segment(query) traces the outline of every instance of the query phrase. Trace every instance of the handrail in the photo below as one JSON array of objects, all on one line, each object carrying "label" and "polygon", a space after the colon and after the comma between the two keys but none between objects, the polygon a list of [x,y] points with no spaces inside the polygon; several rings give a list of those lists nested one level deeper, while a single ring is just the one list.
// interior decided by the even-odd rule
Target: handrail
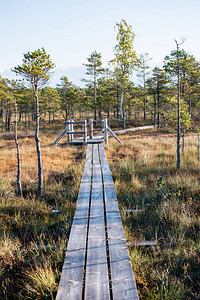
[{"label": "handrail", "polygon": [[[87,121],[85,120],[76,122],[71,119],[72,120],[67,120],[65,124],[66,124],[66,128],[65,129],[54,142],[52,145],[54,145],[65,135],[63,134],[67,134],[67,144],[68,146],[70,142],[72,142],[74,133],[75,134],[83,134],[83,143],[84,145],[87,144]],[[83,130],[81,131],[74,131],[74,124],[83,124]]]},{"label": "handrail", "polygon": [[121,140],[120,140],[110,128],[111,127],[107,126],[108,131],[112,134],[119,143],[122,144]]}]

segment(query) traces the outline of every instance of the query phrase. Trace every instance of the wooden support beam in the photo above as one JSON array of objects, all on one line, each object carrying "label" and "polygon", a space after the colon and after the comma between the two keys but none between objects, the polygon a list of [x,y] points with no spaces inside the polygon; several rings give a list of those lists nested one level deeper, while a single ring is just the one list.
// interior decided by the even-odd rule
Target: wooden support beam
[{"label": "wooden support beam", "polygon": [[91,140],[93,137],[93,119],[89,119],[89,134]]},{"label": "wooden support beam", "polygon": [[141,209],[123,209],[119,211],[124,212],[129,212],[138,213],[142,213],[145,211]]},{"label": "wooden support beam", "polygon": [[83,136],[83,145],[86,145],[87,143],[87,122],[88,121],[84,120],[83,127],[83,133],[84,131]]},{"label": "wooden support beam", "polygon": [[108,131],[112,134],[119,143],[122,144],[121,140],[120,140],[110,128],[111,127],[107,127]]},{"label": "wooden support beam", "polygon": [[66,121],[66,124],[84,124],[84,121],[73,121],[69,120],[71,121]]},{"label": "wooden support beam", "polygon": [[105,144],[108,144],[108,131],[107,118],[104,118],[104,140]]},{"label": "wooden support beam", "polygon": [[157,246],[157,245],[156,241],[152,240],[154,241],[142,241],[134,242],[136,241],[132,242],[128,242],[127,244],[129,247],[132,246]]},{"label": "wooden support beam", "polygon": [[67,146],[68,146],[70,141],[69,137],[70,127],[68,120],[66,123],[66,127],[67,141]]},{"label": "wooden support beam", "polygon": [[86,131],[66,131],[66,133],[70,135],[77,134],[85,134],[88,132]]},{"label": "wooden support beam", "polygon": [[51,144],[54,145],[63,137],[66,132],[66,129],[65,129],[54,142],[54,143]]},{"label": "wooden support beam", "polygon": [[70,131],[72,132],[70,137],[70,141],[71,143],[74,138],[73,131],[74,133],[74,123],[73,119],[69,120],[73,123],[70,124]]}]

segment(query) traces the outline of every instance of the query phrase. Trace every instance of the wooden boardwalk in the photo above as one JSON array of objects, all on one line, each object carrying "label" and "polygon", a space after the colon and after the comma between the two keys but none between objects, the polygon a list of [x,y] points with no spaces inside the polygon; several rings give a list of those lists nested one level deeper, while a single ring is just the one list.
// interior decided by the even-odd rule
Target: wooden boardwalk
[{"label": "wooden boardwalk", "polygon": [[77,203],[77,207],[74,217],[68,244],[56,300],[65,300],[102,299],[119,300],[128,299],[130,300],[139,299],[125,238],[122,224],[113,180],[109,166],[106,158],[103,144],[89,144],[87,147],[85,167],[82,177]]},{"label": "wooden boardwalk", "polygon": [[[131,132],[155,128],[153,125],[149,125],[151,126],[145,126],[130,128],[122,130],[114,131],[114,133],[118,135],[119,134],[123,134],[127,132]],[[102,143],[104,139],[104,134],[96,134],[98,135],[94,135],[94,136],[91,140],[89,136],[87,138],[87,144],[93,143],[91,144],[98,143]],[[83,144],[83,137],[81,137],[74,139],[72,142],[72,144],[76,145],[81,144]],[[109,133],[108,131],[108,136],[113,136]]]}]

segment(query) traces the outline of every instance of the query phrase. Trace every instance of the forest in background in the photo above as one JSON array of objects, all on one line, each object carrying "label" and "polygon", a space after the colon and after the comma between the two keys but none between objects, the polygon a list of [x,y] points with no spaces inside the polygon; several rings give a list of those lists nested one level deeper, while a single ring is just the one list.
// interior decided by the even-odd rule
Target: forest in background
[{"label": "forest in background", "polygon": [[[117,70],[112,68],[104,70],[99,73],[96,67],[96,57],[97,57],[101,66],[101,53],[93,52],[96,56],[91,63],[91,75],[86,77],[87,82],[84,88],[80,88],[68,80],[67,76],[63,76],[56,88],[50,87],[42,87],[39,92],[41,124],[49,124],[57,119],[84,119],[88,116],[87,112],[93,112],[97,119],[102,119],[102,114],[107,117],[110,122],[113,119],[120,120],[120,95],[121,91],[120,78],[118,77]],[[131,119],[136,125],[138,120],[155,124],[159,127],[164,125],[176,109],[177,95],[176,56],[176,51],[172,51],[169,55],[165,57],[163,68],[156,67],[151,71],[148,65],[149,58],[148,54],[141,55],[138,70],[138,75],[140,83],[136,86],[131,80],[127,79],[125,83],[125,87],[123,109],[123,114],[128,125]],[[18,110],[18,121],[21,128],[31,128],[34,120],[35,110],[34,96],[31,89],[25,85],[23,81],[11,81],[5,78],[0,77],[0,111],[1,131],[5,131],[9,132],[13,127],[15,121],[14,114],[15,109],[14,104],[14,99],[16,99]],[[200,91],[200,74],[199,63],[192,54],[187,53],[182,49],[180,52],[180,78],[182,106],[182,111],[187,111],[192,118],[194,124],[198,123]]]},{"label": "forest in background", "polygon": [[[137,55],[134,49],[134,41],[135,35],[131,26],[128,25],[124,19],[119,23],[115,23],[118,31],[116,38],[118,42],[114,48],[114,57],[112,61],[108,62],[108,68],[103,68],[102,57],[101,53],[94,51],[89,55],[85,64],[85,78],[81,80],[86,84],[84,88],[78,87],[65,76],[62,76],[56,88],[50,87],[46,84],[39,86],[38,94],[40,110],[40,124],[47,124],[59,119],[65,120],[72,119],[86,119],[92,111],[94,115],[94,119],[102,119],[102,116],[107,117],[112,127],[112,120],[121,120],[122,126],[124,127],[132,123],[137,124],[142,122],[142,124],[151,123],[159,127],[167,124],[173,127],[174,114],[177,110],[178,76],[179,74],[179,96],[181,103],[180,108],[180,112],[182,120],[182,130],[189,129],[192,120],[193,128],[198,125],[200,101],[200,63],[191,53],[187,53],[184,49],[179,47],[183,42],[177,44],[177,49],[166,55],[163,61],[163,66],[150,69],[149,63],[152,59],[148,53]],[[19,128],[32,128],[32,125],[35,120],[35,100],[31,85],[27,85],[26,80],[10,80],[0,77],[0,113],[1,131],[10,131],[15,123],[14,113],[17,109]],[[137,85],[131,80],[133,72],[138,75]],[[121,122],[113,122],[119,126]],[[51,77],[54,73],[51,69]]]}]

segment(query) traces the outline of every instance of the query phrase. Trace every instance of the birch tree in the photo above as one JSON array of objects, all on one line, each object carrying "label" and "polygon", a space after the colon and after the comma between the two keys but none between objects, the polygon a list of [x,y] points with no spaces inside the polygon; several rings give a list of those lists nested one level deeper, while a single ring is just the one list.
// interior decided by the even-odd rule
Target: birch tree
[{"label": "birch tree", "polygon": [[51,70],[55,67],[54,63],[50,59],[50,55],[47,54],[44,48],[42,48],[30,53],[24,54],[24,57],[22,65],[19,65],[12,70],[16,73],[20,75],[30,84],[31,84],[35,99],[35,119],[36,123],[35,130],[35,137],[37,154],[38,162],[38,194],[41,198],[43,189],[42,162],[41,157],[41,151],[39,135],[39,121],[40,117],[39,110],[39,104],[38,91],[39,87],[43,86],[49,79],[51,72]]},{"label": "birch tree", "polygon": [[128,80],[130,75],[131,75],[134,68],[137,64],[138,62],[136,54],[133,47],[133,43],[135,38],[135,35],[133,31],[131,26],[127,24],[128,23],[124,20],[123,19],[120,23],[116,23],[116,27],[118,31],[117,36],[117,42],[118,42],[114,49],[115,58],[114,61],[115,62],[120,73],[121,90],[120,107],[120,114],[123,128],[124,126],[125,128],[125,123],[123,111],[124,95],[125,84],[126,80]]}]

